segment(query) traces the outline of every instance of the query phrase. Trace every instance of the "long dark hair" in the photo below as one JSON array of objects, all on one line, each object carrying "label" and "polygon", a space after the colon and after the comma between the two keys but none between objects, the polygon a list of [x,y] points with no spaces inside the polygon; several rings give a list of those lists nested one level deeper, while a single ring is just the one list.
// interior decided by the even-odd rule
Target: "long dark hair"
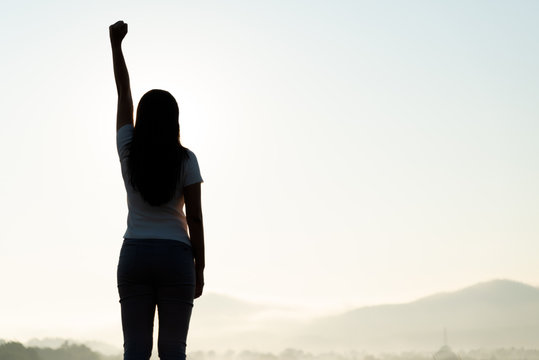
[{"label": "long dark hair", "polygon": [[179,115],[179,110],[176,100],[168,91],[154,89],[146,93],[141,99],[138,105],[133,139],[130,145],[128,160],[128,172],[131,184],[135,190],[139,192],[146,202],[154,206],[162,205],[172,199],[176,191],[182,171],[182,163],[188,155],[186,149],[180,144]]}]

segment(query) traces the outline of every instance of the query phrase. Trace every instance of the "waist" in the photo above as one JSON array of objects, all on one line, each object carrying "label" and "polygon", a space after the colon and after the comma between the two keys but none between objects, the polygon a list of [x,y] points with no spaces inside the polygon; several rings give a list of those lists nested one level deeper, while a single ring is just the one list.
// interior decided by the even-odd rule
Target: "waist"
[{"label": "waist", "polygon": [[163,245],[168,246],[175,246],[191,248],[191,245],[183,241],[171,239],[146,238],[145,238],[124,238],[123,243],[127,245],[152,245],[159,246]]}]

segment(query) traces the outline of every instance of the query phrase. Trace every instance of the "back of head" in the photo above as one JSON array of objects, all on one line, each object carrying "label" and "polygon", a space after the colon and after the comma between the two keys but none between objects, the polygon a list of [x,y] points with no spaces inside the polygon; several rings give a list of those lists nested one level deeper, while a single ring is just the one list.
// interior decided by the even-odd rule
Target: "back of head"
[{"label": "back of head", "polygon": [[137,108],[137,112],[135,132],[135,136],[138,135],[150,141],[166,142],[169,143],[178,141],[179,137],[179,109],[176,101],[172,95],[167,91],[154,89],[144,94],[139,103]]},{"label": "back of head", "polygon": [[174,196],[180,176],[183,159],[187,155],[186,149],[182,147],[179,138],[179,109],[176,101],[171,94],[163,90],[151,90],[142,97],[138,105],[133,139],[130,148],[128,162],[130,181],[135,190],[139,191],[145,201],[154,206],[160,205],[170,200]]}]

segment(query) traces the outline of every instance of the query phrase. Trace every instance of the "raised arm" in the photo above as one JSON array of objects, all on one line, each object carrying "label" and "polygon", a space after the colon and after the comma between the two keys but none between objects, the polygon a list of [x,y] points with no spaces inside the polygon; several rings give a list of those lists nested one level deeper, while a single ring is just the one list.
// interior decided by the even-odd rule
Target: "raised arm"
[{"label": "raised arm", "polygon": [[121,46],[123,40],[127,33],[128,29],[127,24],[122,21],[119,21],[109,27],[109,32],[113,58],[113,64],[115,80],[118,94],[117,123],[117,130],[121,128],[124,125],[133,124],[133,104],[131,92],[129,76],[127,68]]},{"label": "raised arm", "polygon": [[202,295],[204,284],[205,253],[204,240],[203,221],[201,205],[201,188],[200,183],[197,183],[184,187],[184,195],[186,211],[186,216],[189,232],[191,244],[193,251],[196,276],[195,299]]}]

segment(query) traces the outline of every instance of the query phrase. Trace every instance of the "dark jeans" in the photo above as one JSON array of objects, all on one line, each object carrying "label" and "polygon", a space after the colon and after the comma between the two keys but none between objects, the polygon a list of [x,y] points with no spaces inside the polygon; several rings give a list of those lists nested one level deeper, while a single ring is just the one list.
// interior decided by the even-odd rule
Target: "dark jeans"
[{"label": "dark jeans", "polygon": [[159,319],[158,352],[161,360],[185,359],[186,340],[193,303],[195,283],[195,274],[192,250],[190,246],[179,241],[155,239],[125,239],[121,249],[117,273],[117,280],[121,306],[122,325],[124,338],[124,360],[146,360],[150,359],[153,342],[153,327],[155,311],[157,306]]}]

